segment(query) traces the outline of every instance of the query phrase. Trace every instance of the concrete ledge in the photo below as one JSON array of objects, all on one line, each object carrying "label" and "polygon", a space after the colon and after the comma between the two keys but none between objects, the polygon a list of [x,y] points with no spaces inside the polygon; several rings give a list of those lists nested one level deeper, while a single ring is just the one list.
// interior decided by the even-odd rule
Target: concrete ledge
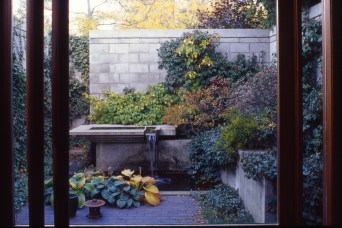
[{"label": "concrete ledge", "polygon": [[[144,135],[144,128],[147,127],[155,127],[158,132],[158,135],[167,136],[177,135],[176,134],[176,130],[174,126],[172,125],[157,125],[145,126],[127,125],[123,125],[119,124],[115,125],[107,124],[91,124],[89,125],[81,125],[69,131],[70,135],[83,137],[81,136],[88,136],[88,138],[91,138],[91,136],[102,136],[106,137],[107,136],[130,135]],[[104,129],[106,128],[124,128],[122,129]],[[133,129],[128,129],[131,128]]]},{"label": "concrete ledge", "polygon": [[[153,29],[140,29],[135,30],[133,29],[131,30],[94,30],[90,31],[90,43],[92,43],[93,39],[103,39],[126,38],[124,39],[131,38],[142,38],[146,39],[150,38],[154,40],[157,38],[177,38],[181,36],[185,32],[191,32],[195,29],[183,29],[179,30],[177,29],[173,30]],[[269,30],[265,29],[201,29],[201,31],[207,31],[210,33],[218,33],[222,37],[243,38],[254,37],[252,38],[261,37],[269,37]]]}]

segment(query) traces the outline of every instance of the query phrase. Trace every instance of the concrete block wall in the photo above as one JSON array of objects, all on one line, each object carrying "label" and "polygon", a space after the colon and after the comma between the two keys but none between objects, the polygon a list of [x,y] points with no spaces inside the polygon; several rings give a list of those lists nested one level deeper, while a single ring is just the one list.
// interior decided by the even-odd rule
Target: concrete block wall
[{"label": "concrete block wall", "polygon": [[[256,223],[276,223],[276,218],[274,214],[267,212],[267,203],[276,196],[274,192],[273,186],[272,182],[263,178],[257,181],[250,179],[246,178],[243,170],[239,161],[235,170],[221,170],[221,179],[223,183],[228,185],[238,190],[240,197],[241,197],[246,208],[252,215]],[[243,153],[262,153],[265,151],[259,151],[250,150],[246,151],[239,151],[240,158]]]},{"label": "concrete block wall", "polygon": [[[109,90],[115,92],[121,93],[125,87],[133,87],[140,91],[144,91],[148,85],[157,83],[165,80],[166,72],[157,68],[159,59],[157,49],[159,49],[162,42],[178,38],[185,32],[190,32],[193,30],[102,30],[90,31],[90,94],[103,98],[103,90]],[[239,53],[244,54],[248,57],[256,54],[258,61],[268,65],[270,61],[270,39],[268,30],[246,29],[228,29],[226,30],[205,30],[211,33],[218,33],[220,36],[220,41],[217,50],[222,53],[230,60],[234,60]],[[261,57],[263,52],[265,57]]]}]

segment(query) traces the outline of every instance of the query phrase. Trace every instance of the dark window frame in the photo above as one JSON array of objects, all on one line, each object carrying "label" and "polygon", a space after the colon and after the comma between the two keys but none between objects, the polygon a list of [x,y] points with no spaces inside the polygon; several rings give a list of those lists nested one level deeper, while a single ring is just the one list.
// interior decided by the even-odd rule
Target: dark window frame
[{"label": "dark window frame", "polygon": [[[279,164],[278,171],[279,175],[278,188],[278,225],[301,224],[302,191],[301,172],[302,157],[300,133],[301,114],[300,87],[300,58],[299,7],[299,0],[278,0],[278,25],[279,103]],[[342,43],[337,41],[342,40],[342,23],[338,22],[342,15],[342,0],[323,0],[323,49],[324,71],[324,125],[324,181],[323,209],[324,213],[323,224],[328,225],[342,224],[342,217],[338,213],[338,209],[342,202],[341,194],[342,190],[338,183],[338,174],[342,173],[342,143],[340,130],[342,126],[342,110],[338,103],[338,97],[341,97],[342,75],[341,61],[342,57]],[[68,56],[68,0],[53,0],[53,107],[54,111],[53,122],[53,147],[55,187],[59,190],[54,192],[57,204],[55,208],[55,225],[62,226],[69,226],[68,211],[68,204],[63,202],[67,200],[68,188],[67,172],[68,156],[66,147],[68,143],[68,119],[64,113],[68,108],[68,102],[66,98],[68,89],[68,66],[67,62]],[[1,128],[0,147],[2,157],[0,161],[0,179],[2,183],[2,191],[0,195],[0,226],[14,226],[13,189],[13,161],[12,142],[13,135],[11,102],[12,98],[12,74],[11,29],[12,7],[11,0],[2,0],[0,4],[0,108],[0,124]],[[41,210],[43,204],[35,202],[35,198],[31,198],[30,214],[30,225],[43,225],[44,214]],[[32,186],[32,174],[31,176],[29,194],[37,194],[34,190],[38,190],[38,198],[40,203],[43,196],[40,189],[44,180],[39,180],[37,186]],[[34,27],[41,25],[41,18],[31,14],[32,22],[28,27],[31,32]],[[32,69],[41,69],[41,55],[37,56],[31,56],[33,62]],[[41,30],[39,29],[27,34],[33,36],[39,35],[39,39],[30,44],[41,46]],[[33,168],[32,158],[29,162],[36,175],[41,175],[41,167],[35,172]],[[28,0],[28,6],[33,6],[35,0]],[[34,107],[33,100],[29,97],[28,104]],[[29,118],[33,118],[33,111],[28,113]],[[41,79],[40,73],[34,77]],[[39,152],[33,156],[42,156]],[[41,90],[41,85],[37,85]]]}]

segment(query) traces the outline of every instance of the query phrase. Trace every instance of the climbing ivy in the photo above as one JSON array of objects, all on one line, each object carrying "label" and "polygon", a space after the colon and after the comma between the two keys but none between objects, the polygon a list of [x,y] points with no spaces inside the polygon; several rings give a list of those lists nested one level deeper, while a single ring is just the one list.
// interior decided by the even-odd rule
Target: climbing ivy
[{"label": "climbing ivy", "polygon": [[70,37],[69,50],[70,56],[72,64],[72,65],[75,69],[81,73],[83,81],[87,82],[88,84],[89,68],[89,37],[87,36],[72,36]]},{"label": "climbing ivy", "polygon": [[13,95],[13,132],[14,138],[13,142],[14,162],[14,196],[15,194],[14,205],[15,209],[18,209],[24,205],[27,201],[28,195],[27,191],[28,187],[27,178],[26,138],[26,98],[25,75],[25,71],[23,65],[23,59],[24,55],[23,46],[23,38],[22,40],[23,33],[21,29],[22,23],[17,17],[13,17],[13,39],[12,43],[13,47]]}]

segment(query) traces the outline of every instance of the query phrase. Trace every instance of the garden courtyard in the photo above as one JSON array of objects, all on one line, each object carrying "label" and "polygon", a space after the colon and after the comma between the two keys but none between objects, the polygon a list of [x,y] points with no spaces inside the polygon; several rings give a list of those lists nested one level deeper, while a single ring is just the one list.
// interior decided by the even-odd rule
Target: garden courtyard
[{"label": "garden courtyard", "polygon": [[[214,224],[277,224],[277,132],[278,114],[277,33],[273,9],[267,0],[235,0],[231,1],[208,1],[209,11],[204,7],[196,9],[196,21],[172,29],[158,26],[148,30],[148,24],[132,29],[113,28],[109,30],[103,30],[91,23],[82,26],[83,30],[70,36],[70,102],[69,204],[76,214],[70,217],[70,225],[191,225]],[[303,218],[307,224],[321,224],[322,170],[322,103],[320,98],[322,93],[321,66],[321,27],[319,5],[308,5],[302,8],[307,14],[303,23],[303,126],[304,156],[303,171],[304,203]],[[22,128],[25,124],[25,89],[24,46],[20,37],[22,22],[17,18],[14,65],[14,118],[17,123],[14,127],[16,156],[15,161],[15,191],[16,225],[28,225],[26,135]],[[45,224],[52,225],[54,212],[53,164],[51,140],[52,117],[51,100],[51,33],[45,37],[44,99],[45,137],[45,177],[44,182]],[[99,203],[102,216],[95,219],[88,218],[90,207],[96,214],[98,209],[91,204]],[[223,12],[230,20],[219,17]],[[157,0],[151,7],[160,7]]]}]

